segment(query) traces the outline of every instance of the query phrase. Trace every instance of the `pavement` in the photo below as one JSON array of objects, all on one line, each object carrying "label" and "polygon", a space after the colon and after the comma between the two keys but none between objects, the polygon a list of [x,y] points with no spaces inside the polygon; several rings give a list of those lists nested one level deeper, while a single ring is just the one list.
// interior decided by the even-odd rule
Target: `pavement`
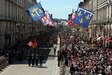
[{"label": "pavement", "polygon": [[59,67],[57,67],[57,60],[56,59],[54,60],[48,60],[44,65],[43,63],[43,67],[39,67],[33,66],[35,67],[30,67],[26,64],[14,64],[9,66],[3,70],[4,71],[0,73],[0,75],[59,75]]},{"label": "pavement", "polygon": [[70,67],[67,67],[66,65],[65,70],[65,75],[70,75]]},{"label": "pavement", "polygon": [[[45,54],[45,56],[46,56],[42,67],[38,67],[36,66],[32,67],[30,66],[29,68],[27,61],[25,61],[18,63],[20,62],[10,65],[1,72],[0,75],[60,75],[60,67],[58,67],[58,64],[57,57],[55,57],[53,56],[54,52],[53,48],[50,48],[50,50],[46,49],[39,49],[44,51],[41,52],[41,54]],[[60,38],[58,41],[57,52],[59,50],[60,46],[59,42],[60,44]]]}]

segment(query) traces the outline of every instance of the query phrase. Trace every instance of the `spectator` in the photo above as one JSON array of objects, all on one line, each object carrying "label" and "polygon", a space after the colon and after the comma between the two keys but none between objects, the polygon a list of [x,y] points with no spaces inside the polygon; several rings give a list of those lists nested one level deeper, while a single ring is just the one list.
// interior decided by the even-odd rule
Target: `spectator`
[{"label": "spectator", "polygon": [[29,56],[27,58],[29,67],[31,64],[31,58],[32,60],[31,55],[27,55]]},{"label": "spectator", "polygon": [[56,54],[57,45],[55,44],[53,45],[54,49],[54,57]]},{"label": "spectator", "polygon": [[36,66],[38,66],[38,54],[36,54],[35,60],[36,62]]},{"label": "spectator", "polygon": [[34,62],[35,56],[33,52],[31,56],[32,58],[32,66],[34,66]]},{"label": "spectator", "polygon": [[70,74],[73,75],[75,74],[75,70],[73,66],[73,63],[72,66],[70,68]]},{"label": "spectator", "polygon": [[40,60],[40,67],[42,67],[43,60],[43,56],[41,54],[39,58]]}]

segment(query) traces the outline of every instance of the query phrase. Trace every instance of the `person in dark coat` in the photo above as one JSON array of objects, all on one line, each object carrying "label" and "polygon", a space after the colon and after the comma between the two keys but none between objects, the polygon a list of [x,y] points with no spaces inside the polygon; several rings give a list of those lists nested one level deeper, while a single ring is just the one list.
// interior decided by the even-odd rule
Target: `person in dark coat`
[{"label": "person in dark coat", "polygon": [[70,74],[73,75],[74,75],[75,70],[73,66],[73,63],[72,66],[70,68]]},{"label": "person in dark coat", "polygon": [[35,58],[36,62],[36,66],[38,66],[38,55],[37,53]]},{"label": "person in dark coat", "polygon": [[34,62],[35,56],[33,52],[31,56],[32,58],[32,66],[34,66]]},{"label": "person in dark coat", "polygon": [[30,67],[31,63],[31,55],[28,55],[27,60],[28,60],[28,64]]},{"label": "person in dark coat", "polygon": [[42,66],[43,60],[43,56],[41,54],[39,58],[40,60],[40,68]]},{"label": "person in dark coat", "polygon": [[60,51],[57,52],[58,56],[58,66],[60,67],[61,55]]}]

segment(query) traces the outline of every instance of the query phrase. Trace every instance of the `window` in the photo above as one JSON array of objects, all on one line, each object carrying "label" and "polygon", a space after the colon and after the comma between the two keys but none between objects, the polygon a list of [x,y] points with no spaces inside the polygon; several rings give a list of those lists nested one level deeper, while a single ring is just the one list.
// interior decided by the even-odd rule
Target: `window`
[{"label": "window", "polygon": [[99,5],[105,2],[106,1],[108,0],[98,0],[98,5]]},{"label": "window", "polygon": [[7,7],[6,8],[7,12],[6,10],[6,16],[9,17],[10,10],[9,6],[9,2],[7,2]]},{"label": "window", "polygon": [[12,16],[14,19],[14,5],[12,5]]},{"label": "window", "polygon": [[107,8],[105,7],[106,8],[99,9],[98,12],[98,20],[106,19],[107,17]]},{"label": "window", "polygon": [[106,7],[102,9],[102,13],[103,19],[106,19],[107,17],[107,7]]},{"label": "window", "polygon": [[112,16],[112,4],[111,6],[111,18]]},{"label": "window", "polygon": [[93,0],[93,11],[96,10],[97,10],[97,0]]},{"label": "window", "polygon": [[17,21],[17,7],[15,7],[15,18]]},{"label": "window", "polygon": [[5,1],[5,17],[7,17],[7,1]]},{"label": "window", "polygon": [[19,13],[18,7],[15,9],[17,10],[16,12],[17,14],[16,15],[18,21],[18,11]]},{"label": "window", "polygon": [[10,2],[10,19],[12,16],[12,4]]},{"label": "window", "polygon": [[98,4],[99,6],[102,2],[102,0],[98,0]]},{"label": "window", "polygon": [[97,19],[97,11],[95,11],[93,17],[93,21],[96,21]]},{"label": "window", "polygon": [[88,7],[91,12],[92,10],[92,1],[89,5],[88,3]]},{"label": "window", "polygon": [[14,19],[16,19],[15,14],[16,16],[16,8],[13,4],[13,15]]}]

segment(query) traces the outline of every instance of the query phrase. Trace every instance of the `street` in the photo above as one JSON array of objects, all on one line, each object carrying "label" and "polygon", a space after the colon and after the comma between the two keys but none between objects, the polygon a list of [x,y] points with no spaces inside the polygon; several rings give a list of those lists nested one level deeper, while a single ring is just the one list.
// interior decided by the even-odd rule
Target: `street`
[{"label": "street", "polygon": [[[43,55],[44,59],[42,67],[37,66],[31,67],[33,66],[28,66],[28,62],[27,61],[19,62],[15,62],[14,64],[10,65],[1,72],[0,75],[16,75],[14,74],[19,75],[60,75],[60,67],[58,67],[57,57],[54,57],[54,51],[52,47],[48,49],[44,47],[43,49],[42,47],[38,49],[37,52],[42,55]],[[60,40],[58,36],[58,43],[56,52],[56,54],[59,49],[60,45]]]},{"label": "street", "polygon": [[57,67],[57,62],[56,58],[52,60],[50,59],[53,57],[49,57],[46,63],[42,65],[44,66],[42,68],[38,67],[29,67],[28,64],[14,64],[9,66],[5,69],[4,69],[3,73],[2,71],[0,75],[59,75],[59,67]]}]

